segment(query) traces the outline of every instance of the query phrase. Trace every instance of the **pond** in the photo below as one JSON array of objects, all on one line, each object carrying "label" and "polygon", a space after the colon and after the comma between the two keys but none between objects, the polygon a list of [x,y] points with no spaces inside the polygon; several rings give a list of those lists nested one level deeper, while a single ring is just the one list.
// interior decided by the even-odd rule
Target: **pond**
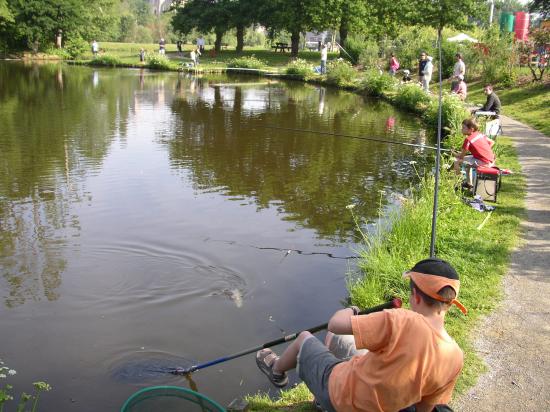
[{"label": "pond", "polygon": [[[174,73],[2,62],[0,66],[0,293],[1,343],[0,358],[19,372],[11,381],[17,390],[30,391],[32,381],[45,380],[55,388],[41,399],[41,410],[115,411],[138,388],[159,384],[188,385],[182,377],[144,373],[140,365],[168,365],[189,360],[202,362],[224,356],[324,322],[346,299],[346,277],[354,271],[360,235],[348,205],[355,205],[353,211],[363,231],[373,230],[381,214],[395,206],[398,198],[417,180],[411,161],[426,162],[432,155],[429,150],[344,136],[358,136],[409,143],[426,143],[426,133],[416,119],[382,102],[323,87],[263,78],[223,76],[197,77]],[[225,406],[235,397],[260,390],[275,391],[256,368],[253,354],[196,372],[193,377],[200,391]]]}]

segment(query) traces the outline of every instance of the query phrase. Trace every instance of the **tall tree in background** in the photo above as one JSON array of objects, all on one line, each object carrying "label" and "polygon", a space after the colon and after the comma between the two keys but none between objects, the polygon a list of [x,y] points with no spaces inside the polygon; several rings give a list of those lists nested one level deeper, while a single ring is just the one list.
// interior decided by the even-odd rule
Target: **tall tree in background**
[{"label": "tall tree in background", "polygon": [[216,36],[215,45],[215,49],[218,53],[221,49],[221,45],[223,34],[233,26],[232,13],[233,6],[231,0],[191,0],[178,7],[172,21],[173,28],[178,32],[186,34],[195,28],[202,32],[214,31]]},{"label": "tall tree in background", "polygon": [[539,13],[541,14],[543,19],[550,17],[550,0],[532,0],[529,4],[529,10],[530,12]]}]

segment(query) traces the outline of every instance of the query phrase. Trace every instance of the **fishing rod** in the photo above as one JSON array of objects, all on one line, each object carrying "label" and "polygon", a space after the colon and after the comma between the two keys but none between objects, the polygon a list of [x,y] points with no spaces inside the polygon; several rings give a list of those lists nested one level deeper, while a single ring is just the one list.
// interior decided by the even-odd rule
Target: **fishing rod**
[{"label": "fishing rod", "polygon": [[[263,128],[281,130],[292,131],[297,132],[319,134],[332,136],[343,137],[362,140],[374,141],[378,142],[391,144],[402,145],[421,148],[425,149],[438,150],[438,148],[434,146],[404,142],[397,141],[371,137],[358,136],[314,130],[304,129],[289,128],[274,126],[264,126],[260,125],[256,127]],[[449,149],[439,149],[439,150],[448,152],[452,151]]]},{"label": "fishing rod", "polygon": [[343,50],[346,55],[354,62],[352,63],[357,63],[353,57],[337,42],[335,42],[338,47],[342,50]]},{"label": "fishing rod", "polygon": [[[169,372],[176,375],[187,375],[196,371],[202,369],[221,363],[252,353],[256,352],[262,349],[269,348],[296,339],[302,331],[297,332],[252,348],[247,349],[237,353],[216,359],[211,361],[185,368],[175,368]],[[381,311],[385,309],[399,308],[402,306],[402,302],[400,298],[395,298],[390,301],[380,305],[366,309],[360,312],[360,315],[368,314]],[[308,332],[315,333],[328,328],[328,323],[325,323],[306,330]]]}]

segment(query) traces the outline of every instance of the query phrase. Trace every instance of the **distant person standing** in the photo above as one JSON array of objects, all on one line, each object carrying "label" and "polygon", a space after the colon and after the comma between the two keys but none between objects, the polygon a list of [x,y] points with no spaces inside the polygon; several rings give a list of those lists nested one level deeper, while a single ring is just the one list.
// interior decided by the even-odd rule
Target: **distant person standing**
[{"label": "distant person standing", "polygon": [[96,57],[99,51],[99,45],[96,40],[93,40],[91,47],[94,58]]},{"label": "distant person standing", "polygon": [[462,55],[458,52],[455,56],[456,60],[457,60],[454,66],[453,71],[453,78],[451,82],[451,91],[455,90],[456,87],[460,80],[459,81],[459,76],[462,75],[464,80],[465,76],[465,72],[466,68],[463,59]]},{"label": "distant person standing", "polygon": [[391,57],[389,63],[389,71],[390,75],[394,76],[397,72],[398,68],[399,70],[400,65],[397,59],[394,54],[395,53],[391,53]]},{"label": "distant person standing", "polygon": [[161,38],[159,42],[159,54],[164,55],[165,55],[165,42],[164,38]]},{"label": "distant person standing", "polygon": [[419,80],[419,82],[423,84],[424,70],[425,67],[427,63],[427,54],[426,52],[422,52],[420,56],[418,72]]},{"label": "distant person standing", "polygon": [[140,50],[139,56],[140,58],[140,62],[145,62],[145,51],[142,47]]},{"label": "distant person standing", "polygon": [[427,60],[423,70],[422,85],[423,89],[427,92],[429,92],[429,84],[431,80],[433,71],[433,65],[432,60],[434,59],[430,56],[427,56],[426,60]]},{"label": "distant person standing", "polygon": [[180,55],[182,54],[182,42],[181,40],[177,40],[176,45],[177,45],[177,49]]},{"label": "distant person standing", "polygon": [[197,39],[197,45],[198,49],[201,54],[204,53],[205,49],[205,40],[202,36]]},{"label": "distant person standing", "polygon": [[328,54],[328,49],[326,43],[323,43],[321,47],[321,74],[326,74],[326,66]]}]

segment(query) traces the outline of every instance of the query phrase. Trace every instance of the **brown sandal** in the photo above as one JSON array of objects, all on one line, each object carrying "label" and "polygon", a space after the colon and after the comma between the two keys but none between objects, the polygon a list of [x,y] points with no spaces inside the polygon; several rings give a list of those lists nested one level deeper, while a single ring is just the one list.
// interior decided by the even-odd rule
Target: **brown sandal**
[{"label": "brown sandal", "polygon": [[286,372],[282,373],[273,373],[273,366],[278,357],[271,349],[263,349],[258,351],[256,355],[256,362],[259,368],[269,379],[272,384],[278,387],[285,387],[288,383],[288,377]]}]

